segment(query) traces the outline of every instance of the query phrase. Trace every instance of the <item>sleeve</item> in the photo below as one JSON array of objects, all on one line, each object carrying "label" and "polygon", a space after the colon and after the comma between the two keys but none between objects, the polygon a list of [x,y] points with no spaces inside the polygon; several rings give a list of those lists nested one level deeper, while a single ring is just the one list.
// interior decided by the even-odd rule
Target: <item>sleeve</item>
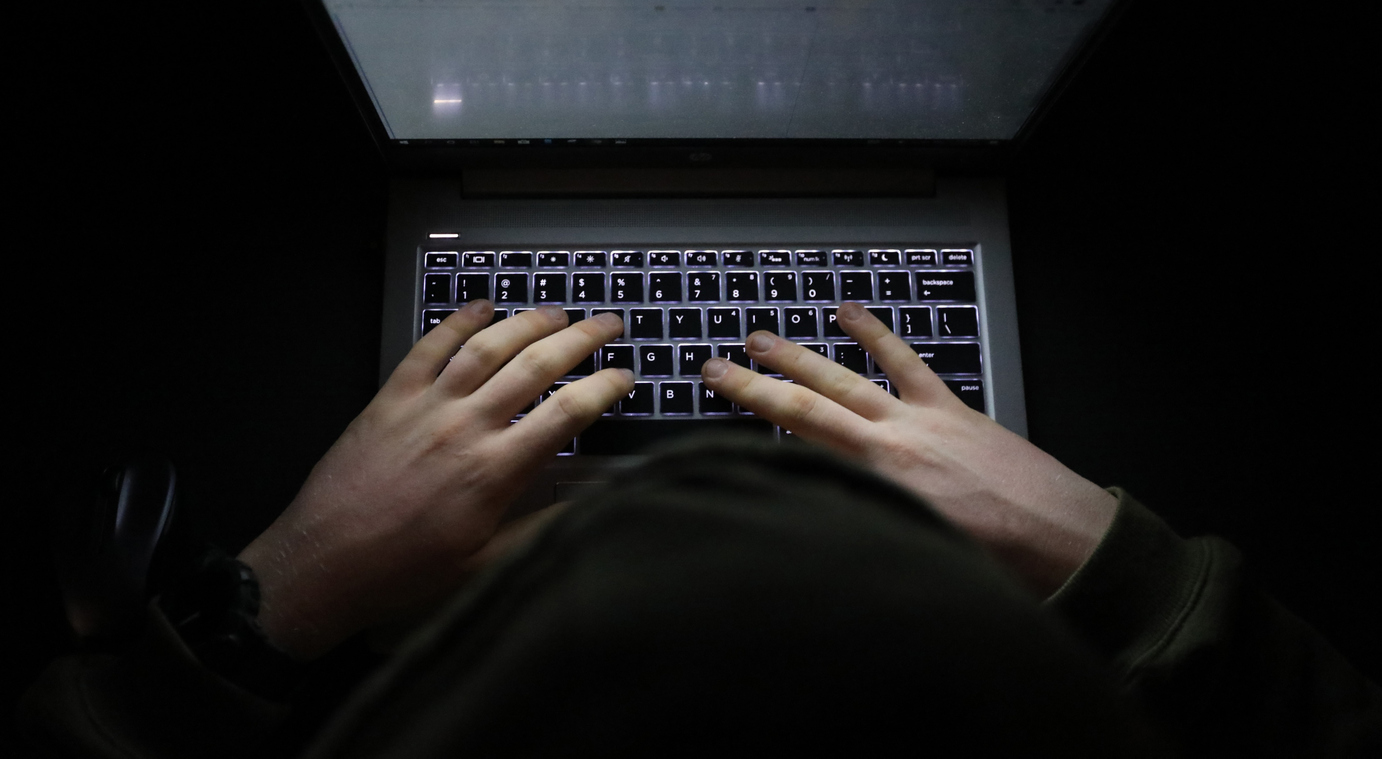
[{"label": "sleeve", "polygon": [[52,756],[151,759],[166,757],[235,757],[252,755],[288,716],[289,706],[262,699],[225,680],[201,665],[154,603],[150,605],[146,632],[127,654],[86,654],[63,657],[51,663],[21,699],[17,716],[20,730],[31,744]]},{"label": "sleeve", "polygon": [[1113,524],[1094,553],[1073,577],[1046,602],[1048,608],[1064,618],[1114,669],[1123,686],[1191,756],[1382,756],[1382,690],[1350,665],[1320,634],[1254,587],[1238,550],[1216,537],[1181,539],[1160,519],[1121,489],[1113,489],[1120,502]]}]

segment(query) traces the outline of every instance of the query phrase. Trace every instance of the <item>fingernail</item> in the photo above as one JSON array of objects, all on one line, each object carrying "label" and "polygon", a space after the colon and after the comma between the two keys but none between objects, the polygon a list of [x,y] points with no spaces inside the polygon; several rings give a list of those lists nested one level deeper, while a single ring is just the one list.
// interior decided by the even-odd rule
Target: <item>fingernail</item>
[{"label": "fingernail", "polygon": [[836,318],[848,320],[855,320],[862,317],[867,312],[861,304],[853,302],[844,302],[838,309]]},{"label": "fingernail", "polygon": [[463,309],[478,315],[482,315],[492,310],[493,307],[491,302],[485,299],[469,301],[463,308]]},{"label": "fingernail", "polygon": [[617,370],[624,378],[628,382],[633,382],[634,378],[634,374],[633,371],[625,368],[621,368]]},{"label": "fingernail", "polygon": [[728,370],[728,361],[718,358],[714,358],[707,361],[702,368],[703,377],[710,379],[718,379],[725,375]]},{"label": "fingernail", "polygon": [[563,323],[567,323],[567,317],[563,309],[557,306],[545,305],[535,309],[550,319]]},{"label": "fingernail", "polygon": [[747,342],[748,349],[757,353],[762,353],[770,350],[774,342],[770,336],[760,333],[752,334]]},{"label": "fingernail", "polygon": [[623,324],[623,318],[618,314],[608,312],[600,314],[600,315],[596,318],[611,327],[617,326],[622,328]]}]

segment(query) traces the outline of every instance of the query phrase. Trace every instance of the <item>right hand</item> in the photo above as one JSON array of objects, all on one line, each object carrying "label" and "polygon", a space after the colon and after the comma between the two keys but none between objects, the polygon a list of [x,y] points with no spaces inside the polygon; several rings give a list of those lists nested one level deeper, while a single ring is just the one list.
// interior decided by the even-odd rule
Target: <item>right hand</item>
[{"label": "right hand", "polygon": [[746,343],[752,358],[795,381],[789,384],[716,358],[703,366],[703,379],[709,387],[743,407],[809,441],[816,441],[862,463],[914,492],[978,541],[1012,569],[1026,585],[1043,597],[1055,591],[1092,554],[1111,522],[1118,502],[1110,493],[1074,473],[1055,459],[959,400],[908,345],[858,303],[844,303],[837,311],[838,324],[868,351],[899,393],[896,398],[854,372],[796,344],[767,332],[755,332]]}]

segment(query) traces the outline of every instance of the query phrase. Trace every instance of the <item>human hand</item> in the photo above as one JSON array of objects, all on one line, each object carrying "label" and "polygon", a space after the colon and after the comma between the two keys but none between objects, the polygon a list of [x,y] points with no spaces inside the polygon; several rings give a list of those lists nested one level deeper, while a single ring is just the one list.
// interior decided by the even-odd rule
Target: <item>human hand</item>
[{"label": "human hand", "polygon": [[1113,495],[1074,473],[1052,457],[959,400],[908,345],[858,303],[845,303],[837,311],[838,324],[870,353],[897,390],[897,398],[861,376],[805,348],[764,331],[750,335],[746,348],[751,357],[794,381],[789,384],[716,358],[707,362],[702,371],[707,386],[741,406],[807,439],[854,458],[917,494],[1010,567],[1027,586],[1044,597],[1058,589],[1091,554],[1111,523],[1117,502]]},{"label": "human hand", "polygon": [[573,366],[621,333],[624,323],[614,314],[601,315],[567,327],[567,317],[559,307],[545,306],[489,326],[494,307],[487,301],[472,301],[419,340],[364,411],[350,425],[312,471],[298,495],[281,516],[239,555],[260,578],[262,602],[259,619],[270,640],[299,659],[312,659],[359,630],[444,596],[474,568],[472,559],[494,536],[505,508],[526,486],[525,478],[632,388],[632,372],[610,368],[565,386],[515,424],[510,419]]}]

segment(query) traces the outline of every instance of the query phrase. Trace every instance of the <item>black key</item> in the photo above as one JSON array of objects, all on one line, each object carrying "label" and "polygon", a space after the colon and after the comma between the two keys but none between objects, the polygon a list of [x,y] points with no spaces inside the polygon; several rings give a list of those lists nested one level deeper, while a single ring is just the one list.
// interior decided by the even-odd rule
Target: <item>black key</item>
[{"label": "black key", "polygon": [[700,309],[670,309],[669,314],[669,336],[673,338],[689,338],[698,339],[702,337],[701,314]]},{"label": "black key", "polygon": [[897,266],[901,265],[901,251],[894,249],[873,249],[869,251],[869,261],[871,266]]},{"label": "black key", "polygon": [[694,401],[693,397],[694,385],[690,382],[661,382],[659,388],[659,402],[661,412],[665,415],[691,415],[694,410]]},{"label": "black key", "polygon": [[802,292],[805,301],[833,301],[835,297],[834,272],[807,271],[802,274]]},{"label": "black key", "polygon": [[903,307],[898,309],[900,318],[898,334],[903,337],[919,337],[923,338],[931,336],[931,309],[927,307]]},{"label": "black key", "polygon": [[767,437],[773,434],[774,426],[765,420],[753,418],[681,419],[625,419],[612,418],[595,421],[581,436],[580,443],[582,455],[621,455],[642,453],[649,445],[685,436],[712,433],[756,434]]},{"label": "black key", "polygon": [[917,288],[917,299],[924,301],[949,300],[971,302],[975,300],[975,282],[973,272],[950,272],[919,272],[915,273]]},{"label": "black key", "polygon": [[634,345],[607,345],[601,349],[601,360],[602,368],[620,368],[632,371],[635,369],[634,360]]},{"label": "black key", "polygon": [[[619,413],[625,415],[652,415],[654,408],[654,384],[650,382],[636,382],[633,390],[619,401]],[[582,447],[587,453],[591,452],[586,444],[588,442],[583,435]]]},{"label": "black key", "polygon": [[976,307],[942,307],[937,309],[938,323],[937,328],[939,337],[977,337],[979,333],[978,313]]},{"label": "black key", "polygon": [[828,359],[830,358],[828,344],[822,343],[811,343],[809,344],[802,344],[802,347],[817,353],[821,356]]},{"label": "black key", "polygon": [[495,253],[492,251],[466,251],[462,256],[462,265],[467,268],[492,268],[495,264]]},{"label": "black key", "polygon": [[618,303],[643,303],[643,273],[629,273],[615,272],[610,275],[611,295],[611,301]]},{"label": "black key", "polygon": [[648,275],[649,279],[648,293],[650,302],[681,302],[681,273],[653,273]]},{"label": "black key", "polygon": [[638,372],[642,377],[659,376],[671,376],[673,372],[673,349],[671,345],[642,345],[637,348],[640,367]]},{"label": "black key", "polygon": [[604,251],[587,251],[575,251],[574,256],[577,267],[606,267],[608,254]]},{"label": "black key", "polygon": [[565,376],[580,377],[588,376],[595,373],[595,354],[591,354],[583,359],[578,365],[567,372]]},{"label": "black key", "polygon": [[780,326],[777,308],[747,308],[746,312],[747,320],[747,331],[751,333],[758,330],[766,330],[776,334],[780,334]]},{"label": "black key", "polygon": [[969,250],[943,250],[941,253],[941,263],[945,266],[970,266],[973,262],[973,253]]},{"label": "black key", "polygon": [[703,383],[697,383],[699,403],[699,410],[702,415],[726,415],[733,413],[733,404],[728,398],[719,395]]},{"label": "black key", "polygon": [[710,345],[682,344],[677,347],[678,367],[680,376],[700,376],[702,365],[712,357],[712,350]]},{"label": "black key", "polygon": [[567,274],[563,273],[538,273],[533,276],[533,303],[560,303],[566,301]]},{"label": "black key", "polygon": [[425,266],[428,268],[454,268],[457,266],[458,254],[454,252],[430,252],[425,255]]},{"label": "black key", "polygon": [[877,273],[878,283],[879,299],[885,301],[906,301],[911,299],[910,278],[908,272],[900,271],[882,271]]},{"label": "black key", "polygon": [[714,302],[720,300],[720,276],[718,272],[689,272],[687,276],[688,300],[692,302]]},{"label": "black key", "polygon": [[736,308],[713,308],[708,310],[708,316],[709,338],[726,338],[737,339],[742,336],[740,320],[740,311]]},{"label": "black key", "polygon": [[907,265],[912,266],[922,265],[927,266],[932,266],[936,265],[937,260],[937,251],[930,249],[908,249],[904,251],[906,259]]},{"label": "black key", "polygon": [[888,328],[889,331],[894,331],[894,323],[892,309],[887,307],[868,307],[867,310]]},{"label": "black key", "polygon": [[632,337],[636,339],[662,339],[664,335],[663,328],[663,311],[659,309],[633,309],[631,313],[630,322]]},{"label": "black key", "polygon": [[689,250],[685,252],[688,266],[718,266],[718,253],[713,250]]},{"label": "black key", "polygon": [[568,319],[568,326],[576,323],[585,319],[586,315],[584,309],[563,309]]},{"label": "black key", "polygon": [[785,308],[785,336],[789,338],[814,338],[818,336],[816,308]]},{"label": "black key", "polygon": [[644,253],[640,251],[623,251],[617,250],[611,252],[612,266],[623,268],[640,268],[644,266]]},{"label": "black key", "polygon": [[537,254],[537,262],[539,267],[570,267],[570,255],[569,251],[539,251]]},{"label": "black key", "polygon": [[797,266],[823,266],[827,265],[828,258],[825,252],[820,250],[799,250],[795,252]]},{"label": "black key", "polygon": [[945,379],[945,384],[953,393],[969,407],[981,412],[986,412],[982,380],[959,380]]},{"label": "black key", "polygon": [[452,310],[424,310],[422,318],[421,331],[423,335],[428,333],[454,311]]},{"label": "black key", "polygon": [[973,343],[956,343],[940,344],[913,343],[911,347],[936,374],[981,374],[980,345]]},{"label": "black key", "polygon": [[649,266],[654,267],[677,267],[681,265],[682,255],[680,251],[668,250],[653,250],[648,252],[648,258]]},{"label": "black key", "polygon": [[467,302],[478,299],[488,298],[490,293],[489,285],[491,276],[487,274],[459,274],[457,278],[457,302]]},{"label": "black key", "polygon": [[832,255],[835,266],[862,266],[864,260],[862,252],[858,250],[833,250]]},{"label": "black key", "polygon": [[754,368],[759,374],[775,376],[776,377],[782,377],[781,373],[775,369],[770,368],[754,360]]},{"label": "black key", "polygon": [[749,359],[746,352],[744,344],[721,344],[717,346],[717,357],[726,359],[745,368],[751,368]]},{"label": "black key", "polygon": [[425,303],[447,303],[451,301],[450,293],[451,281],[451,276],[447,274],[429,274],[424,276],[424,290],[423,297]]},{"label": "black key", "polygon": [[761,266],[785,266],[790,265],[790,260],[791,252],[786,250],[760,250],[758,258]]},{"label": "black key", "polygon": [[532,268],[533,264],[533,253],[530,251],[501,251],[499,255],[499,265],[503,268]]},{"label": "black key", "polygon": [[867,356],[863,347],[853,343],[835,343],[834,348],[834,361],[849,369],[861,374],[867,373]]},{"label": "black key", "polygon": [[490,324],[491,326],[509,317],[507,309],[495,309],[492,313],[492,318]]},{"label": "black key", "polygon": [[[617,314],[622,321],[624,317],[624,309],[600,308],[595,309],[591,309],[591,316],[593,317],[598,316],[604,313],[612,313]],[[623,337],[622,331],[618,337]]]},{"label": "black key", "polygon": [[495,276],[495,301],[506,303],[524,303],[528,302],[527,287],[527,275],[522,273],[500,273]]},{"label": "black key", "polygon": [[765,272],[764,277],[764,293],[766,301],[796,301],[796,287],[797,281],[795,272]]},{"label": "black key", "polygon": [[726,277],[726,299],[730,301],[757,301],[759,297],[758,284],[758,272],[727,272]]},{"label": "black key", "polygon": [[840,276],[841,286],[841,296],[842,300],[863,301],[873,300],[872,276],[870,272],[842,272]]},{"label": "black key", "polygon": [[753,266],[753,256],[751,252],[746,250],[723,250],[722,254],[724,258],[724,265],[727,267],[749,267]]},{"label": "black key", "polygon": [[558,451],[557,455],[561,456],[566,455],[575,455],[575,449],[576,439],[574,438],[565,445],[562,449]]},{"label": "black key", "polygon": [[605,287],[604,273],[574,273],[571,278],[572,284],[571,298],[573,302],[582,303],[599,303],[604,301]]},{"label": "black key", "polygon": [[823,308],[822,311],[824,322],[824,332],[826,337],[846,337],[848,336],[842,329],[838,323],[837,318],[837,308]]}]

